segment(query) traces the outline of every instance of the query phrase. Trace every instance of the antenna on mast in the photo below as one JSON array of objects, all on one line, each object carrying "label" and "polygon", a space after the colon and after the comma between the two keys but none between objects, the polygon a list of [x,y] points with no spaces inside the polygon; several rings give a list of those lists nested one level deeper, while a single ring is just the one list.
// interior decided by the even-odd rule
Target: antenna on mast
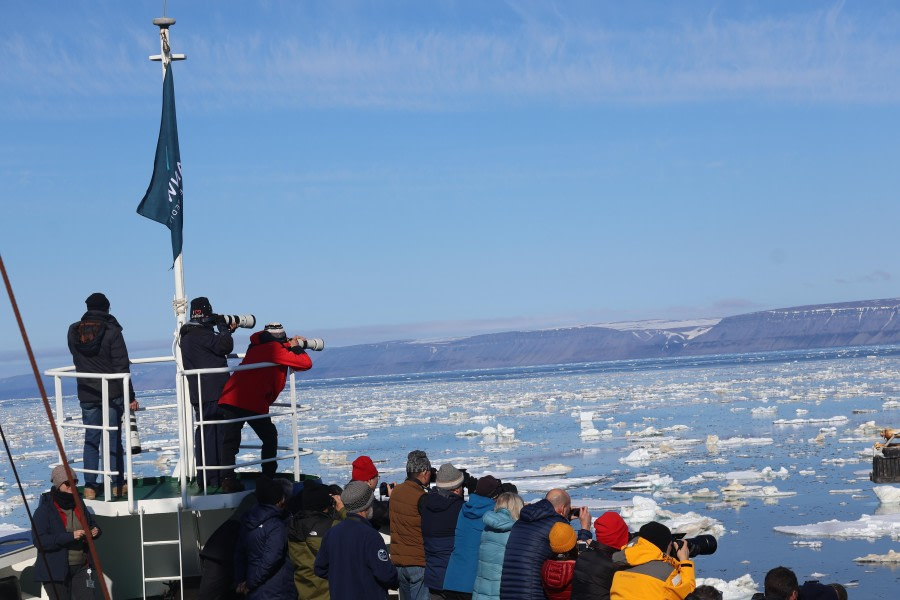
[{"label": "antenna on mast", "polygon": [[153,24],[160,28],[161,54],[149,56],[149,59],[153,61],[161,61],[162,65],[163,77],[169,63],[174,60],[186,60],[186,54],[172,54],[170,49],[169,38],[169,27],[175,24],[176,20],[166,16],[153,19]]}]

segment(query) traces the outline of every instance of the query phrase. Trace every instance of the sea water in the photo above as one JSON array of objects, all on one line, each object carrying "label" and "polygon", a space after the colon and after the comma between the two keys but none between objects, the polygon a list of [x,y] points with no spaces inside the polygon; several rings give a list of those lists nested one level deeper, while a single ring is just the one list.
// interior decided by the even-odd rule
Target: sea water
[{"label": "sea water", "polygon": [[[877,428],[900,427],[900,347],[615,362],[302,382],[302,401],[312,407],[299,421],[301,445],[315,452],[301,463],[303,472],[319,474],[327,483],[346,484],[354,457],[365,453],[374,459],[384,482],[402,482],[407,452],[425,449],[435,467],[449,461],[477,476],[488,471],[517,485],[526,502],[537,500],[553,487],[567,488],[575,505],[587,505],[595,518],[610,508],[622,512],[633,529],[654,518],[690,535],[712,533],[720,539],[717,553],[695,558],[698,577],[723,579],[727,599],[749,598],[772,566],[792,567],[801,581],[815,579],[847,585],[852,598],[889,597],[898,589],[900,565],[860,563],[855,558],[900,550],[900,504],[880,502],[868,477]],[[41,402],[33,399],[0,402],[0,413],[31,507],[47,485],[49,466],[56,458]],[[0,512],[7,527],[27,527],[27,518],[5,457],[0,485]],[[176,446],[178,436],[170,419],[141,411],[139,421],[143,446]],[[174,464],[174,452],[136,455],[135,472],[139,475],[169,474]],[[172,402],[171,390],[139,394],[143,406]],[[282,443],[291,436],[289,423],[278,424]],[[77,415],[77,400],[67,398],[67,412]],[[247,426],[244,441],[259,444]],[[247,449],[240,455],[251,460],[257,451]],[[831,519],[841,523],[815,526]]]}]

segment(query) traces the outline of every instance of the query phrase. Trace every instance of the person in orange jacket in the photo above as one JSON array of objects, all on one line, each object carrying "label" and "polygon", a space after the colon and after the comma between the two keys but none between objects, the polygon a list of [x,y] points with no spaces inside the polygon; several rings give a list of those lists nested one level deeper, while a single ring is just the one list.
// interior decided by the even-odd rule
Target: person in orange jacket
[{"label": "person in orange jacket", "polygon": [[696,588],[694,565],[690,559],[687,542],[675,542],[668,527],[654,521],[642,526],[634,543],[613,555],[612,561],[623,569],[615,573],[610,594],[611,600],[644,600],[650,598],[662,600],[683,600]]},{"label": "person in orange jacket", "polygon": [[[220,417],[223,421],[235,421],[224,424],[222,465],[231,465],[232,469],[223,471],[221,490],[226,493],[240,491],[244,488],[235,478],[233,467],[239,449],[243,425],[247,421],[262,441],[261,456],[263,460],[275,458],[277,450],[277,430],[270,418],[246,420],[250,417],[268,414],[269,408],[283,390],[286,382],[288,368],[304,372],[312,367],[312,361],[303,349],[305,338],[298,336],[287,339],[283,326],[279,323],[270,323],[261,331],[251,335],[250,344],[241,365],[275,362],[277,366],[248,370],[236,371],[229,379],[219,399]],[[276,475],[277,465],[274,461],[262,463],[262,473],[272,478]]]}]

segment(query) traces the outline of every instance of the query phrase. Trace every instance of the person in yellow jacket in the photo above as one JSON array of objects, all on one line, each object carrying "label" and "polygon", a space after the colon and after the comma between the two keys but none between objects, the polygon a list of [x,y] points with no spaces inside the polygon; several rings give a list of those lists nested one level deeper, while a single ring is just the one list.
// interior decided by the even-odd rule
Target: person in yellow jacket
[{"label": "person in yellow jacket", "polygon": [[668,527],[657,522],[650,522],[641,527],[634,543],[613,554],[611,561],[623,569],[615,573],[610,593],[610,600],[682,600],[695,590],[696,585],[693,562],[689,558],[689,550],[686,543],[676,544]]}]

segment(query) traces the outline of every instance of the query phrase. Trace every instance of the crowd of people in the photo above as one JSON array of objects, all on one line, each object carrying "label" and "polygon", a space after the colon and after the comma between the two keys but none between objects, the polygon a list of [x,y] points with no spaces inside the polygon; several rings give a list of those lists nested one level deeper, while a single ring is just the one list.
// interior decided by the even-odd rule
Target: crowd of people
[{"label": "crowd of people", "polygon": [[[228,373],[227,357],[233,349],[233,326],[217,319],[207,297],[191,300],[191,320],[182,327],[178,337],[185,369],[224,369],[220,372],[188,377],[190,400],[198,426],[195,432],[195,458],[199,474],[196,485],[231,493],[245,489],[233,473],[243,425],[248,422],[262,441],[262,476],[235,514],[207,540],[201,552],[202,574],[200,599],[384,599],[395,588],[402,600],[573,600],[722,599],[722,593],[709,585],[697,586],[689,544],[659,522],[648,522],[632,533],[619,513],[606,512],[595,520],[585,506],[573,508],[567,491],[553,488],[543,499],[526,505],[514,486],[489,475],[476,479],[448,462],[435,469],[423,450],[408,453],[405,480],[398,485],[381,485],[381,499],[374,498],[380,477],[374,462],[365,455],[353,461],[350,481],[343,487],[311,481],[295,484],[276,476],[277,431],[267,412],[284,388],[288,369],[305,370],[313,366],[298,336],[289,338],[277,322],[252,335],[243,365],[274,362],[277,366]],[[40,576],[49,592],[81,590],[81,580],[91,581],[89,561],[84,550],[85,536],[101,534],[91,519],[85,523],[72,512],[71,490],[74,486],[60,466],[53,471],[51,492],[45,494],[35,515],[35,532],[46,555]],[[109,313],[109,300],[97,292],[86,299],[88,311],[69,330],[69,345],[79,373],[128,373],[128,359],[120,325]],[[753,597],[762,600],[844,600],[848,595],[840,585],[807,582],[800,586],[794,573],[782,566],[767,572],[763,591]],[[125,391],[120,380],[107,383],[112,418],[118,422],[118,431],[109,437],[114,496],[123,494],[121,428]],[[103,388],[98,378],[77,381],[84,424],[98,426]],[[89,428],[85,437],[85,498],[96,498],[100,431]],[[137,409],[133,389],[127,390],[132,410]]]},{"label": "crowd of people", "polygon": [[[697,585],[689,544],[660,522],[650,521],[633,533],[619,513],[609,511],[594,519],[587,507],[572,507],[568,493],[560,488],[549,491],[543,499],[525,505],[514,486],[488,475],[475,479],[449,462],[434,468],[425,452],[416,449],[407,456],[406,479],[398,485],[381,485],[388,498],[375,499],[381,476],[370,456],[361,456],[353,461],[350,481],[342,487],[311,480],[296,485],[284,479],[261,477],[257,482],[254,504],[237,508],[236,515],[209,539],[203,549],[201,597],[206,600],[221,598],[346,600],[387,598],[392,589],[404,600],[584,600],[597,598],[615,600],[722,600],[722,593],[710,585]],[[762,600],[844,600],[848,595],[840,585],[812,581],[799,585],[795,574],[783,566],[766,573],[763,591],[753,597]]]}]

